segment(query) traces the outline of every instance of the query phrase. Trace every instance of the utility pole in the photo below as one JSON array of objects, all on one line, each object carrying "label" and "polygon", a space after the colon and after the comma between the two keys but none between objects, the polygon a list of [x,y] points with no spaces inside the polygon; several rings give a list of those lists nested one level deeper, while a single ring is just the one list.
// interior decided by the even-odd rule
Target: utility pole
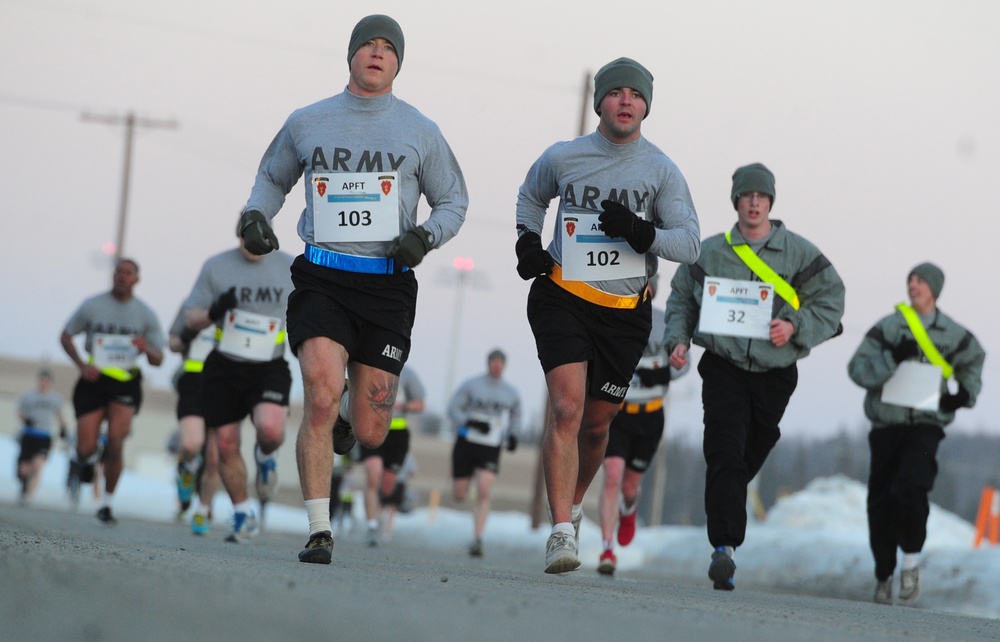
[{"label": "utility pole", "polygon": [[134,112],[129,111],[125,116],[111,115],[98,115],[86,113],[81,114],[81,120],[116,126],[125,125],[125,139],[123,171],[114,257],[115,265],[123,255],[124,240],[127,215],[131,168],[132,151],[135,127],[140,127],[164,129],[176,129],[178,125],[174,120],[157,120],[136,117]]}]

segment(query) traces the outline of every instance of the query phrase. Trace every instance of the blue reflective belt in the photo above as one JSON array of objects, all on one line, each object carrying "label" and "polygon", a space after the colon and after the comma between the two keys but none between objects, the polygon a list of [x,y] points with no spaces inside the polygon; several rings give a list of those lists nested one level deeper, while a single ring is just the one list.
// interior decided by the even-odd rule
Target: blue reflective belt
[{"label": "blue reflective belt", "polygon": [[345,254],[322,248],[306,243],[305,258],[311,263],[330,268],[357,273],[378,274],[389,274],[408,271],[408,267],[402,265],[400,270],[395,270],[395,262],[392,258],[367,257]]}]

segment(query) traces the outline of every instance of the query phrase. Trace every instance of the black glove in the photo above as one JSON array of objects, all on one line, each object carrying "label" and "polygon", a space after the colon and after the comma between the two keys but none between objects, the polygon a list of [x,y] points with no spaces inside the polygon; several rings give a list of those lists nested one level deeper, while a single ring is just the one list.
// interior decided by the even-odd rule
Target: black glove
[{"label": "black glove", "polygon": [[387,251],[387,256],[392,258],[397,262],[406,267],[412,268],[417,266],[432,248],[432,246],[428,232],[421,226],[417,226],[394,239]]},{"label": "black glove", "polygon": [[549,252],[542,247],[540,236],[534,232],[526,232],[519,237],[515,246],[515,251],[518,259],[517,272],[522,279],[527,281],[538,276],[551,274],[555,263]]},{"label": "black glove", "polygon": [[655,239],[655,228],[654,224],[639,217],[624,206],[614,201],[603,200],[600,205],[604,210],[599,217],[601,228],[607,237],[616,238],[624,238],[635,252],[643,255],[650,247]]},{"label": "black glove", "polygon": [[946,394],[941,396],[939,402],[939,409],[943,412],[954,412],[958,409],[965,406],[969,400],[969,393],[960,385],[956,394]]},{"label": "black glove", "polygon": [[233,286],[214,301],[208,311],[208,316],[213,322],[217,322],[223,317],[227,310],[237,307],[237,299],[235,291],[235,286]]},{"label": "black glove", "polygon": [[905,360],[911,359],[917,357],[919,353],[918,345],[914,339],[904,338],[898,345],[892,348],[891,352],[893,360],[898,364]]},{"label": "black glove", "polygon": [[267,220],[261,212],[254,210],[247,210],[241,215],[239,223],[239,235],[243,239],[245,248],[251,253],[258,256],[266,254],[273,250],[279,249],[278,240]]},{"label": "black glove", "polygon": [[637,369],[635,373],[643,387],[652,387],[658,385],[667,385],[670,381],[671,372],[669,367],[663,367],[654,369],[642,368]]},{"label": "black glove", "polygon": [[516,435],[512,434],[507,437],[507,443],[506,447],[507,451],[512,452],[516,450],[518,442]]},{"label": "black glove", "polygon": [[490,428],[489,424],[483,421],[475,420],[470,420],[466,422],[466,427],[469,429],[476,430],[484,434],[489,434]]}]

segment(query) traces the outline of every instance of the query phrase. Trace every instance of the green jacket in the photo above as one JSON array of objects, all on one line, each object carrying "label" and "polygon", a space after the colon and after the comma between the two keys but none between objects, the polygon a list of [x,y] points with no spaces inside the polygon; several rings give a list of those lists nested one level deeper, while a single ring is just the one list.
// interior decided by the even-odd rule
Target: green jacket
[{"label": "green jacket", "polygon": [[[841,332],[840,322],[844,311],[845,287],[835,269],[817,247],[807,240],[787,230],[781,221],[771,220],[776,232],[758,253],[759,257],[795,288],[801,304],[798,311],[776,295],[772,317],[790,321],[796,330],[790,342],[777,348],[769,340],[706,334],[697,331],[705,276],[753,281],[760,281],[729,245],[723,233],[704,240],[700,257],[694,264],[680,264],[671,282],[671,292],[666,305],[664,344],[670,352],[680,342],[688,346],[692,342],[750,372],[761,372],[787,366],[808,355],[813,347]],[[733,245],[747,242],[734,224],[731,235]]]},{"label": "green jacket", "polygon": [[[923,411],[881,403],[882,386],[895,372],[897,365],[891,355],[892,349],[905,339],[914,339],[902,312],[897,311],[885,317],[869,330],[848,364],[849,377],[856,383],[867,390],[864,403],[865,414],[872,422],[874,428],[897,425],[930,424],[945,427],[954,420],[955,412]],[[970,332],[937,309],[934,321],[927,329],[929,338],[947,362],[954,367],[954,379],[970,394],[966,407],[973,407],[982,388],[981,377],[985,356],[982,346]],[[946,382],[942,376],[941,387],[942,394],[947,394]],[[919,360],[926,362],[926,358],[921,351]]]}]

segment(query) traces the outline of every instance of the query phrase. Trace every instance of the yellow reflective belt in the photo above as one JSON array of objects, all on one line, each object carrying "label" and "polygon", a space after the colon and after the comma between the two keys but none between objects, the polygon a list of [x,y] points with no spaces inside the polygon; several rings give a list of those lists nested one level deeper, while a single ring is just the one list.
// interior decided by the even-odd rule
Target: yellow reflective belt
[{"label": "yellow reflective belt", "polygon": [[954,368],[945,360],[931,340],[916,311],[909,305],[905,303],[900,303],[896,307],[903,315],[917,343],[928,359],[930,363],[941,368],[943,377],[947,380],[951,378]]},{"label": "yellow reflective belt", "polygon": [[183,370],[186,372],[199,373],[203,371],[204,366],[204,362],[196,360],[191,360],[189,359],[184,361],[183,366]]},{"label": "yellow reflective belt", "polygon": [[391,421],[389,429],[392,430],[402,430],[408,428],[408,423],[407,418],[403,417],[394,417]]},{"label": "yellow reflective belt", "polygon": [[[138,371],[137,369],[131,371],[118,368],[109,368],[100,369],[100,372],[105,375],[118,381],[125,382],[134,379]],[[92,365],[93,363],[93,355],[89,355],[88,363]]]},{"label": "yellow reflective belt", "polygon": [[622,409],[628,414],[635,414],[655,412],[663,407],[663,398],[658,398],[652,400],[645,404],[627,402],[623,402],[621,405]]},{"label": "yellow reflective belt", "polygon": [[286,330],[282,330],[277,333],[276,340],[276,345],[280,345],[285,343],[287,334]]},{"label": "yellow reflective belt", "polygon": [[727,231],[725,235],[726,240],[739,257],[763,282],[773,284],[776,293],[789,303],[795,311],[800,309],[800,302],[795,289],[759,257],[748,244],[741,244],[733,245],[731,239],[731,231]]},{"label": "yellow reflective belt", "polygon": [[600,306],[621,309],[635,309],[640,301],[639,295],[623,296],[611,294],[593,287],[581,281],[563,281],[561,266],[555,264],[550,277],[552,281],[567,291],[578,297]]}]

